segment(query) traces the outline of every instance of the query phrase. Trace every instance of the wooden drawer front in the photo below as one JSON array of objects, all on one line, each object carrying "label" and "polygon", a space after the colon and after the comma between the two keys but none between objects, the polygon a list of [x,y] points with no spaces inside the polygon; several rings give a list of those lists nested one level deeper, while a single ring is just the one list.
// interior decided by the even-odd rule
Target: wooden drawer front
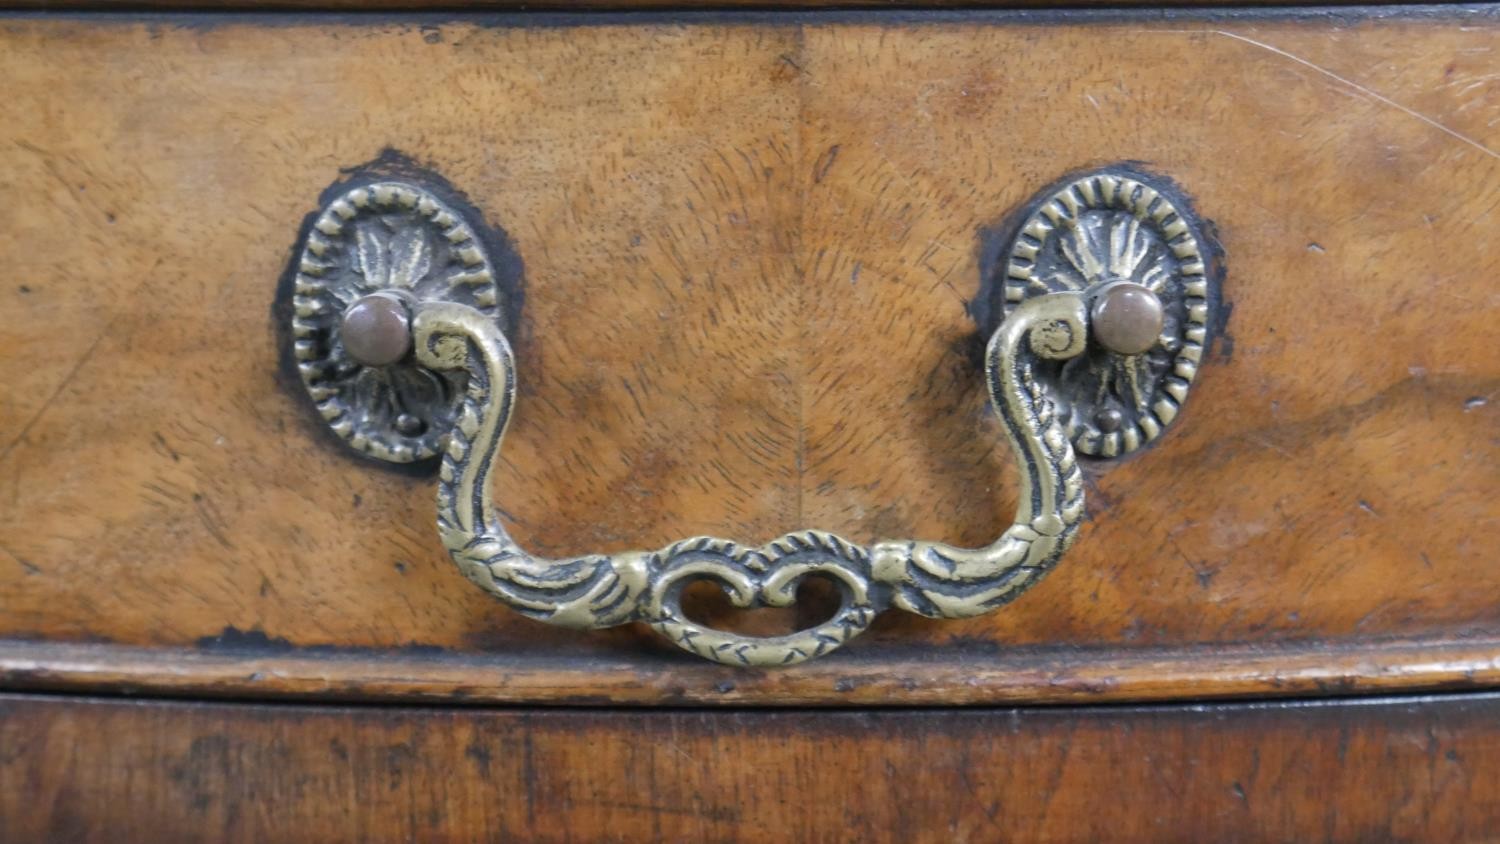
[{"label": "wooden drawer front", "polygon": [[[9,19],[0,24],[0,154],[3,158],[0,425],[0,668],[11,685],[539,700],[939,702],[1152,697],[1495,682],[1500,644],[1500,567],[1491,565],[1500,503],[1495,206],[1500,197],[1500,79],[1493,16],[1459,11],[1422,17],[1193,17],[841,16],[418,20],[221,17]],[[497,493],[517,539],[546,554],[651,546],[704,532],[758,542],[796,527],[986,543],[1013,511],[1016,479],[977,375],[975,303],[994,271],[1001,224],[1040,187],[1072,170],[1128,160],[1179,183],[1224,247],[1229,318],[1180,421],[1144,455],[1087,469],[1089,516],[1077,546],[1043,584],[995,614],[951,623],[892,616],[828,661],[776,674],[701,665],[633,626],[587,634],[541,626],[504,610],[455,574],[433,532],[432,477],[382,470],[327,436],[287,367],[276,294],[303,222],[345,168],[410,162],[441,174],[508,237],[522,282],[516,341],[521,391]],[[743,622],[760,633],[807,625],[816,606]]]}]

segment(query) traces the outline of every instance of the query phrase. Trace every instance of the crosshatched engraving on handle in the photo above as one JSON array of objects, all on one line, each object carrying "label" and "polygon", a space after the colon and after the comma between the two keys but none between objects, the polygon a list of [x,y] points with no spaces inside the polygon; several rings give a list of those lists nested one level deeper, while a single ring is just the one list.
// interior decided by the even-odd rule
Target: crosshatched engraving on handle
[{"label": "crosshatched engraving on handle", "polygon": [[1081,175],[1038,197],[1014,237],[1004,270],[1004,311],[1008,314],[1029,298],[1064,291],[1082,292],[1092,301],[1123,284],[1145,288],[1159,300],[1162,321],[1159,336],[1135,354],[1118,354],[1099,345],[1063,365],[1058,376],[1057,402],[1076,450],[1089,456],[1112,457],[1129,453],[1156,439],[1175,419],[1202,362],[1217,297],[1201,230],[1185,201],[1169,185],[1137,172],[1107,168]]},{"label": "crosshatched engraving on handle", "polygon": [[458,213],[424,189],[404,182],[384,181],[353,188],[332,201],[315,220],[304,241],[295,279],[293,331],[296,366],[309,395],[329,427],[356,449],[375,458],[402,463],[435,457],[462,401],[463,373],[440,372],[416,364],[408,355],[376,366],[349,352],[343,333],[344,316],[364,298],[377,293],[413,306],[424,301],[463,302],[493,321],[498,319],[497,290],[490,259],[471,227]]}]

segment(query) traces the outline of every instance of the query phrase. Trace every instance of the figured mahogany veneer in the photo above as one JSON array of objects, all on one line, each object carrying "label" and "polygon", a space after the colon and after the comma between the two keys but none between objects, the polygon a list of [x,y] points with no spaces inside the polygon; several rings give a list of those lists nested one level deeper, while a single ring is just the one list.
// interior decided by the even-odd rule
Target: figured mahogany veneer
[{"label": "figured mahogany veneer", "polygon": [[[864,17],[576,24],[183,17],[0,20],[0,143],[5,201],[0,203],[0,670],[10,686],[360,695],[360,676],[387,683],[387,694],[498,700],[712,700],[841,702],[866,679],[884,684],[862,702],[1056,700],[1060,665],[1095,679],[1062,696],[1160,697],[1494,684],[1500,636],[1497,289],[1494,206],[1500,199],[1500,27],[1491,16],[1440,18],[1026,22],[1001,15],[931,22]],[[524,374],[497,494],[517,539],[544,554],[645,546],[701,532],[757,541],[810,525],[853,537],[918,536],[985,542],[1013,509],[1014,483],[974,358],[1004,218],[1040,187],[1072,169],[1131,159],[1180,183],[1225,247],[1230,315],[1182,417],[1148,455],[1088,468],[1089,516],[1073,554],[1043,583],[1000,613],[955,623],[893,616],[820,666],[764,677],[693,662],[632,627],[590,634],[548,628],[507,613],[456,575],[432,528],[432,481],[359,461],[323,431],[284,365],[274,300],[302,221],[343,168],[402,157],[443,174],[511,242],[523,281],[515,341]],[[815,595],[799,610],[742,621],[701,595],[703,615],[759,633],[816,623]]]}]

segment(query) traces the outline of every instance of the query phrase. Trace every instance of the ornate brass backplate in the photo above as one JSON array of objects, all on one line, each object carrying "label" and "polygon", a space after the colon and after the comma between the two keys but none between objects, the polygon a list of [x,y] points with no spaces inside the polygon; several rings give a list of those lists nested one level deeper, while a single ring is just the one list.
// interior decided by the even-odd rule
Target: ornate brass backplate
[{"label": "ornate brass backplate", "polygon": [[1201,228],[1182,197],[1167,183],[1126,169],[1108,168],[1075,176],[1034,200],[1015,234],[1004,269],[1004,310],[1008,315],[1027,299],[1063,291],[1080,291],[1094,301],[1109,287],[1123,283],[1146,287],[1161,303],[1162,325],[1157,339],[1135,354],[1119,354],[1099,343],[1062,366],[1054,399],[1075,449],[1088,456],[1111,457],[1131,452],[1156,439],[1176,417],[1194,379],[1205,350],[1218,295]]},{"label": "ornate brass backplate", "polygon": [[[1014,523],[991,544],[975,550],[908,538],[861,545],[820,530],[800,530],[755,547],[711,537],[688,538],[656,550],[615,552],[551,560],[529,554],[510,537],[497,513],[490,476],[514,407],[518,366],[499,324],[489,258],[458,214],[417,185],[388,181],[348,191],[327,206],[307,236],[297,279],[295,348],[310,395],[335,430],[366,454],[397,462],[441,454],[436,506],[439,537],[464,576],[521,613],[545,622],[582,629],[644,621],[686,651],[729,665],[782,666],[826,655],[869,627],[889,607],[931,617],[963,617],[989,612],[1035,584],[1072,544],[1084,514],[1084,488],[1073,445],[1091,454],[1118,455],[1154,439],[1176,414],[1205,344],[1211,303],[1196,225],[1179,203],[1141,177],[1105,171],[1081,177],[1042,198],[1023,224],[1009,255],[1005,317],[986,344],[983,378],[1017,462],[1021,481]],[[782,637],[749,637],[709,628],[687,618],[680,605],[684,587],[697,579],[716,580],[736,606],[789,606],[801,580],[814,574],[834,581],[842,604],[828,622]]]},{"label": "ornate brass backplate", "polygon": [[459,302],[498,322],[499,316],[495,279],[489,256],[467,222],[430,192],[401,182],[379,182],[350,189],[326,205],[304,240],[295,280],[293,331],[296,365],[308,392],[331,429],[356,449],[378,459],[402,463],[435,457],[460,408],[464,375],[424,368],[408,355],[382,366],[351,355],[339,326],[350,309],[362,296],[382,292],[401,300],[406,307],[429,301]]}]

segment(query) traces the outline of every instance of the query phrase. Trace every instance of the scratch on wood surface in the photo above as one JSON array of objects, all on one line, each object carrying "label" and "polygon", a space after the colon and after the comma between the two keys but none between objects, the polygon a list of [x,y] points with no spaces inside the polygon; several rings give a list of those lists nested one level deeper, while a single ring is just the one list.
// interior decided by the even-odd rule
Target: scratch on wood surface
[{"label": "scratch on wood surface", "polygon": [[4,545],[0,545],[0,552],[16,561],[27,575],[33,575],[41,573],[42,569],[28,560]]},{"label": "scratch on wood surface", "polygon": [[1248,37],[1224,30],[1210,30],[1213,34],[1239,41],[1265,50],[1303,66],[1342,84],[1389,107],[1393,108],[1426,124],[1457,140],[1475,148],[1492,158],[1500,159],[1500,154],[1474,139],[1448,126],[1437,120],[1412,109],[1356,82],[1282,49]]},{"label": "scratch on wood surface", "polygon": [[111,321],[100,333],[88,347],[58,385],[43,403],[22,427],[19,432],[0,452],[0,463],[4,462],[30,432],[33,427],[62,393],[86,363],[90,360],[109,333],[113,323]]},{"label": "scratch on wood surface", "polygon": [[[20,431],[0,452],[0,464],[3,464],[25,439],[33,427],[54,403],[87,363],[91,360],[103,342],[111,334],[119,315],[110,318],[54,390],[22,427]],[[154,280],[156,271],[166,259],[158,257],[139,282],[132,287],[126,301],[134,299],[141,289]]]}]

